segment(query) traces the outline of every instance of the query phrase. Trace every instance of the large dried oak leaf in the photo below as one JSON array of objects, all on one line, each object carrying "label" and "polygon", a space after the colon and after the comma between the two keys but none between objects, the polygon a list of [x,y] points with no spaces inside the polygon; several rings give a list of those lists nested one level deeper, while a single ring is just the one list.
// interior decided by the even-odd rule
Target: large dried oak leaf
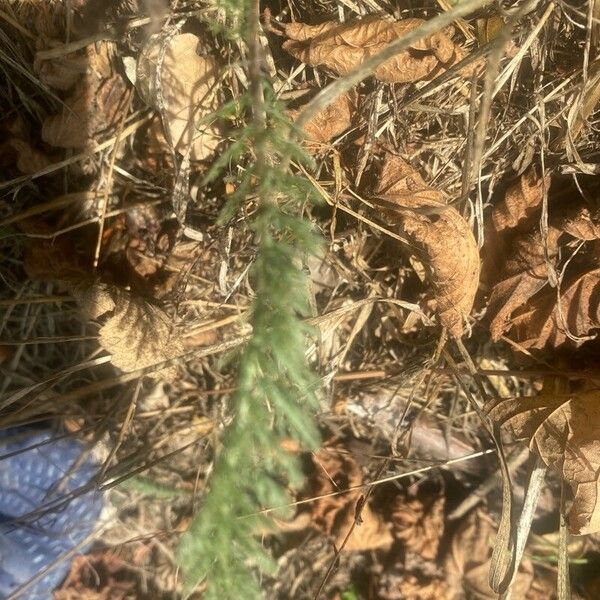
[{"label": "large dried oak leaf", "polygon": [[526,441],[531,449],[551,468],[559,472],[571,486],[574,496],[574,501],[567,517],[570,530],[573,534],[586,534],[600,531],[600,440],[598,434],[600,426],[600,392],[596,390],[567,394],[549,393],[545,388],[539,396],[502,399],[493,402],[485,409],[493,422],[506,428],[514,439]]},{"label": "large dried oak leaf", "polygon": [[[301,23],[290,23],[285,26],[285,34],[288,38],[283,47],[294,57],[312,66],[325,66],[342,77],[353,70],[370,57],[376,55],[391,42],[420,27],[425,22],[420,19],[407,19],[399,21],[386,20],[376,16],[371,16],[358,21],[346,23],[328,22],[314,26]],[[448,68],[463,58],[463,50],[457,47],[446,32],[440,31],[417,42],[407,50],[400,52],[375,69],[374,76],[381,81],[401,83],[412,82],[435,76],[439,71]]]},{"label": "large dried oak leaf", "polygon": [[443,195],[427,185],[417,171],[399,157],[388,155],[384,164],[378,188],[379,198],[375,198],[375,202],[384,202],[383,208],[391,222],[398,225],[420,251],[431,272],[431,282],[436,303],[436,310],[441,323],[455,336],[460,337],[464,330],[464,323],[471,311],[479,283],[480,261],[477,243],[469,224],[456,209],[443,203]]},{"label": "large dried oak leaf", "polygon": [[173,146],[179,153],[184,155],[189,151],[191,160],[203,160],[212,154],[221,139],[217,126],[213,123],[199,122],[218,108],[218,66],[214,57],[198,55],[199,38],[192,33],[184,33],[166,39],[158,35],[151,38],[140,54],[137,65],[136,86],[145,102],[160,111],[165,126],[168,130]]}]

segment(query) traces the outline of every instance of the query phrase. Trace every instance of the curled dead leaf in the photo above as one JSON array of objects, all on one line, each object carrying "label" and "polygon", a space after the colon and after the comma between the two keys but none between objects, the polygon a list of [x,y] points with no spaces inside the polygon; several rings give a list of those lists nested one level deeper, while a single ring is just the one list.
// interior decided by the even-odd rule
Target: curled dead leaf
[{"label": "curled dead leaf", "polygon": [[578,206],[569,210],[564,214],[559,217],[559,227],[565,232],[579,240],[586,241],[591,241],[600,239],[600,212],[597,211],[593,212],[586,206]]},{"label": "curled dead leaf", "polygon": [[399,494],[395,500],[392,514],[393,532],[396,538],[402,540],[407,550],[418,554],[425,560],[434,560],[437,556],[439,543],[444,531],[444,511],[445,499],[444,495],[438,495],[425,501],[418,498],[409,499]]},{"label": "curled dead leaf", "polygon": [[555,288],[550,288],[530,301],[512,320],[511,337],[525,348],[533,348],[556,347],[568,343],[573,346],[578,346],[595,335],[600,326],[600,269],[598,268],[577,275],[566,284],[561,285],[559,294]]},{"label": "curled dead leaf", "polygon": [[[80,279],[87,276],[89,265],[84,256],[80,254],[73,239],[68,236],[62,235],[54,237],[29,237],[25,245],[24,256],[24,268],[28,276],[33,280],[50,281]],[[20,221],[19,227],[24,233],[39,236],[51,236],[54,230],[46,222],[31,218]]]},{"label": "curled dead leaf", "polygon": [[553,267],[558,251],[558,241],[563,232],[551,226],[548,231],[548,237],[543,241],[542,234],[538,231],[526,234],[516,239],[511,249],[498,282],[494,286],[490,295],[487,312],[491,318],[490,329],[492,339],[497,340],[510,328],[514,312],[523,305],[548,283],[548,260]]},{"label": "curled dead leaf", "polygon": [[539,456],[548,467],[557,471],[572,488],[574,500],[567,519],[571,533],[581,535],[600,531],[600,441],[597,434],[600,423],[600,394],[598,390],[580,391],[576,393],[556,393],[553,385],[547,382],[539,396],[501,399],[494,401],[485,409],[491,420],[508,431],[513,439],[527,442],[531,450]]},{"label": "curled dead leaf", "polygon": [[[99,342],[106,351],[111,354],[111,361],[114,366],[126,372],[138,370],[182,355],[184,351],[183,342],[173,328],[166,314],[159,308],[125,290],[97,282],[92,284],[80,282],[71,284],[70,288],[82,311],[88,318],[96,319],[102,317],[107,318],[99,331]],[[162,379],[171,380],[177,376],[177,367],[169,367],[157,373]]]},{"label": "curled dead leaf", "polygon": [[373,200],[381,206],[393,224],[397,224],[421,252],[423,260],[431,272],[431,282],[436,303],[436,311],[442,324],[453,335],[459,337],[463,334],[465,322],[472,308],[479,282],[480,262],[477,243],[469,224],[456,209],[445,204],[441,193],[429,187],[414,169],[399,157],[388,155],[384,164],[377,192],[380,196]]},{"label": "curled dead leaf", "polygon": [[530,168],[514,183],[508,188],[502,201],[495,206],[492,212],[492,221],[495,231],[499,233],[505,230],[514,228],[534,214],[542,204],[543,199],[544,185],[548,190],[550,183],[550,178],[548,174],[545,178],[538,177],[534,169]]},{"label": "curled dead leaf", "polygon": [[203,160],[213,153],[221,139],[218,128],[214,123],[199,123],[203,118],[217,110],[219,104],[217,92],[218,76],[218,66],[214,57],[198,55],[199,38],[191,33],[185,33],[166,38],[159,34],[152,36],[140,54],[137,65],[136,86],[145,102],[150,106],[159,110],[173,146],[181,154],[186,154],[189,148],[191,160]]},{"label": "curled dead leaf", "polygon": [[80,148],[93,147],[99,134],[109,131],[116,126],[126,106],[127,92],[126,84],[120,74],[113,70],[114,59],[116,51],[116,44],[104,41],[88,46],[86,74],[78,80],[72,92],[66,100],[61,113],[47,117],[42,126],[42,140],[51,145],[64,148]]},{"label": "curled dead leaf", "polygon": [[[526,348],[556,347],[570,340],[578,344],[588,337],[600,325],[595,291],[598,285],[598,274],[593,260],[573,275],[572,266],[564,273],[559,292],[553,287],[544,287],[554,273],[559,250],[566,248],[573,238],[582,242],[597,242],[600,237],[600,214],[579,202],[571,202],[565,206],[553,204],[546,238],[540,231],[534,215],[541,210],[542,182],[525,175],[508,191],[504,200],[494,209],[493,218],[494,231],[499,233],[486,257],[486,273],[492,284],[487,310],[492,337],[495,341],[510,330],[512,338]],[[509,231],[527,221],[529,230]],[[588,245],[587,257],[596,255],[592,245]],[[500,257],[504,258],[502,266],[498,265]]]},{"label": "curled dead leaf", "polygon": [[[320,111],[309,121],[304,126],[305,140],[305,144],[310,151],[317,151],[324,146],[334,138],[340,135],[350,127],[352,118],[356,108],[354,94],[347,93],[340,96],[333,102]],[[287,112],[292,120],[296,119],[302,110],[291,110]]]},{"label": "curled dead leaf", "polygon": [[[292,56],[312,66],[323,66],[343,77],[369,58],[377,54],[389,43],[418,28],[425,22],[420,19],[407,19],[399,21],[387,20],[375,15],[348,23],[328,22],[318,25],[309,25],[301,23],[289,23],[284,26],[284,32],[288,39],[283,46]],[[384,82],[401,83],[412,82],[433,77],[442,70],[446,69],[464,58],[464,52],[453,43],[450,30],[438,32],[421,40],[408,49],[397,54],[380,65],[373,73],[376,78]]]},{"label": "curled dead leaf", "polygon": [[0,145],[0,165],[5,164],[15,164],[18,170],[22,173],[28,175],[34,174],[41,171],[50,165],[52,161],[47,155],[32,147],[30,143],[22,139],[14,138],[7,140]]},{"label": "curled dead leaf", "polygon": [[88,57],[90,52],[94,52],[91,45],[86,50],[51,59],[43,59],[36,55],[34,59],[34,70],[41,81],[52,88],[59,90],[66,91],[72,88],[81,78],[85,74],[88,67]]},{"label": "curled dead leaf", "polygon": [[11,169],[15,167],[22,173],[27,175],[37,173],[53,162],[52,158],[34,146],[33,138],[31,134],[31,128],[20,116],[0,120],[0,169]]}]

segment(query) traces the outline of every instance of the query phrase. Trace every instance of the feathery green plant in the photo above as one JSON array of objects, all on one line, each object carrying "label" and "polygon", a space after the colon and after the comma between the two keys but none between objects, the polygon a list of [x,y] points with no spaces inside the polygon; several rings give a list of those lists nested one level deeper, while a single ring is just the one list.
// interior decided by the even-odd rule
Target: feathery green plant
[{"label": "feathery green plant", "polygon": [[268,78],[262,69],[258,33],[258,1],[221,3],[249,50],[248,73],[251,84],[249,91],[238,100],[238,105],[251,113],[251,120],[238,132],[234,142],[209,173],[212,178],[233,158],[239,158],[241,148],[248,148],[251,154],[236,193],[226,209],[224,218],[231,216],[240,204],[251,199],[257,205],[249,225],[255,234],[257,253],[251,272],[256,293],[251,313],[252,335],[240,358],[236,392],[232,398],[234,417],[224,437],[204,501],[189,530],[183,537],[178,550],[178,559],[186,577],[186,591],[190,592],[203,577],[208,579],[208,588],[202,597],[208,600],[261,599],[260,573],[274,572],[274,563],[257,538],[258,526],[266,524],[266,516],[248,517],[264,508],[285,504],[288,498],[286,485],[298,485],[302,480],[302,473],[296,458],[282,449],[282,439],[291,438],[308,447],[316,447],[319,435],[311,415],[317,406],[317,382],[305,361],[306,339],[310,332],[301,319],[309,314],[308,282],[302,267],[303,258],[318,247],[318,240],[309,221],[300,215],[305,204],[316,199],[308,182],[291,174],[287,166],[290,160],[306,162],[307,158],[296,139],[293,127],[276,98]]}]

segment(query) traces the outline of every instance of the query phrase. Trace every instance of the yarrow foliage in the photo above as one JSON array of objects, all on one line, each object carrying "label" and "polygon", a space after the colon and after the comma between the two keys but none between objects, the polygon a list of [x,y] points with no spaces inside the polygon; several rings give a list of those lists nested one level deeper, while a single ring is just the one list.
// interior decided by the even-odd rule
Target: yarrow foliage
[{"label": "yarrow foliage", "polygon": [[[249,92],[237,100],[237,106],[248,114],[247,125],[238,131],[228,151],[215,164],[207,177],[214,178],[231,160],[246,161],[244,172],[222,218],[227,219],[244,203],[257,203],[248,226],[255,232],[257,250],[251,273],[255,297],[251,312],[252,336],[240,358],[236,392],[232,398],[233,420],[225,434],[204,501],[189,530],[183,537],[178,550],[178,558],[185,575],[187,593],[206,577],[207,589],[202,596],[208,600],[242,598],[248,600],[261,598],[260,573],[273,573],[275,565],[257,537],[258,526],[268,525],[266,517],[249,516],[264,508],[285,504],[288,499],[287,486],[300,484],[302,473],[296,457],[283,449],[282,440],[291,438],[308,447],[316,447],[319,436],[311,414],[316,410],[318,385],[305,360],[306,338],[311,333],[302,320],[310,313],[308,280],[302,266],[304,257],[318,248],[318,240],[309,221],[301,215],[306,204],[316,199],[309,183],[288,171],[289,162],[304,162],[308,160],[295,136],[293,127],[276,98],[268,78],[262,70],[249,68],[252,85]],[[248,46],[255,44],[257,17],[251,5],[237,2],[222,4]],[[241,149],[248,149],[247,157],[243,156]]]}]

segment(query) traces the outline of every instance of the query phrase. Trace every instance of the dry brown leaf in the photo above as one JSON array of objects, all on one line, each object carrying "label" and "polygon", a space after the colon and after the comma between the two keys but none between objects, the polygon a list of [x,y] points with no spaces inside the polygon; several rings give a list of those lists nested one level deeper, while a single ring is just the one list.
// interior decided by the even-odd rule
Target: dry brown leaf
[{"label": "dry brown leaf", "polygon": [[[71,290],[83,313],[89,318],[107,317],[99,332],[99,341],[103,348],[112,356],[111,361],[114,366],[126,372],[134,371],[182,355],[184,351],[182,340],[173,330],[167,316],[162,310],[143,299],[134,296],[125,290],[97,282],[90,285],[83,282],[71,285]],[[177,374],[177,367],[169,367],[156,374],[165,379],[174,379]]]},{"label": "dry brown leaf", "polygon": [[218,65],[214,58],[197,54],[200,38],[190,33],[184,33],[166,39],[159,35],[152,37],[140,54],[137,65],[137,77],[136,86],[145,102],[161,112],[164,124],[168,128],[173,146],[181,154],[186,154],[189,148],[191,160],[203,160],[213,153],[221,139],[218,128],[214,123],[200,123],[198,122],[218,108]]},{"label": "dry brown leaf", "polygon": [[[317,473],[314,486],[311,490],[311,497],[318,498],[311,504],[312,526],[336,538],[336,547],[340,547],[355,519],[355,511],[358,494],[344,494],[319,498],[321,496],[340,491],[363,483],[361,469],[351,456],[340,446],[330,446],[319,450],[312,459]],[[366,503],[360,515],[360,523],[354,530],[344,548],[345,551],[362,551],[389,547],[393,540],[389,525]],[[304,519],[301,512],[296,519]]]},{"label": "dry brown leaf", "polygon": [[558,227],[575,238],[584,241],[591,241],[600,239],[600,213],[597,211],[592,214],[588,207],[580,207],[572,208],[558,218]]},{"label": "dry brown leaf", "polygon": [[39,172],[57,159],[46,154],[35,147],[32,140],[31,129],[28,125],[20,116],[0,120],[0,144],[0,169],[11,169],[15,166],[22,173],[28,175]]},{"label": "dry brown leaf", "polygon": [[421,258],[431,271],[431,278],[437,313],[442,325],[458,338],[463,334],[465,322],[472,308],[479,282],[480,266],[478,247],[470,226],[457,210],[444,204],[442,194],[428,186],[417,172],[407,163],[397,156],[388,155],[384,164],[378,188],[379,199],[385,202],[383,209],[393,223],[401,226],[402,230],[423,254]]},{"label": "dry brown leaf", "polygon": [[573,504],[567,516],[570,531],[574,534],[581,535],[600,531],[600,440],[597,435],[600,424],[600,391],[594,390],[567,394],[554,392],[551,385],[546,384],[539,396],[501,399],[490,404],[486,410],[493,422],[507,429],[515,440],[526,441],[531,449],[551,468],[557,471],[571,486],[574,496]]},{"label": "dry brown leaf", "polygon": [[600,327],[600,269],[593,269],[574,278],[569,284],[561,286],[559,303],[557,299],[557,290],[552,288],[532,299],[525,308],[512,319],[511,337],[525,348],[532,348],[557,347],[566,343],[576,347],[595,334]]},{"label": "dry brown leaf", "polygon": [[545,179],[538,176],[533,168],[530,168],[514,183],[506,191],[504,199],[495,206],[492,212],[492,221],[495,231],[499,233],[516,227],[535,213],[543,202],[544,184],[548,190],[550,183],[550,178],[548,174]]},{"label": "dry brown leaf", "polygon": [[42,170],[50,165],[52,161],[47,155],[32,147],[30,143],[22,139],[13,138],[7,140],[0,145],[0,165],[7,165],[14,164],[20,172],[26,175],[31,175]]},{"label": "dry brown leaf", "polygon": [[[58,281],[74,279],[80,279],[86,277],[90,266],[83,256],[78,252],[73,238],[66,235],[46,238],[40,237],[31,237],[26,240],[24,254],[24,268],[27,274],[31,279],[45,281]],[[19,221],[19,229],[27,234],[44,235],[50,236],[54,229],[42,220],[31,218]]]},{"label": "dry brown leaf", "polygon": [[439,543],[444,531],[444,510],[445,498],[443,494],[431,499],[427,503],[417,498],[409,499],[399,494],[395,500],[392,514],[393,532],[395,537],[403,541],[406,548],[410,551],[420,555],[425,560],[434,560],[437,556]]},{"label": "dry brown leaf", "polygon": [[[285,25],[284,31],[288,39],[283,45],[284,49],[296,58],[312,66],[324,66],[341,76],[348,74],[366,60],[380,52],[389,43],[420,27],[425,21],[418,19],[407,19],[399,21],[386,20],[375,15],[360,20],[347,23],[328,22],[314,26],[301,23],[289,23]],[[464,57],[464,52],[454,44],[448,32],[440,31],[417,42],[410,48],[397,54],[375,69],[374,76],[382,82],[405,83],[433,77],[441,70],[449,68]]]},{"label": "dry brown leaf", "polygon": [[138,597],[136,573],[121,559],[115,554],[109,552],[101,553],[97,552],[86,556],[76,556],[72,561],[69,574],[59,589],[53,593],[53,600],[133,600]]},{"label": "dry brown leaf", "polygon": [[448,590],[448,585],[442,578],[431,578],[423,580],[414,575],[406,575],[400,582],[398,588],[398,600],[442,600],[447,598]]},{"label": "dry brown leaf", "polygon": [[[312,151],[317,151],[324,146],[334,138],[340,135],[350,127],[353,114],[356,110],[355,99],[352,94],[348,93],[340,96],[333,102],[317,113],[309,122],[305,124],[303,129],[305,134],[305,145]],[[288,111],[290,118],[295,121],[301,111],[300,109]]]},{"label": "dry brown leaf", "polygon": [[[498,282],[494,286],[490,295],[487,312],[491,318],[490,329],[492,339],[497,340],[510,328],[514,312],[525,304],[547,284],[548,268],[547,259],[552,265],[558,253],[558,240],[563,232],[550,225],[545,243],[540,232],[536,231],[522,236],[517,239],[511,248]],[[546,258],[545,246],[548,250]]]},{"label": "dry brown leaf", "polygon": [[66,91],[72,88],[84,75],[88,67],[90,52],[94,52],[93,45],[88,47],[83,51],[52,59],[40,59],[37,55],[34,59],[34,70],[42,82],[51,87],[58,90]]},{"label": "dry brown leaf", "polygon": [[80,148],[93,147],[99,134],[107,132],[116,126],[126,106],[127,89],[124,80],[113,68],[117,44],[110,42],[99,42],[88,46],[86,74],[78,80],[71,94],[65,101],[65,106],[60,114],[47,117],[42,125],[42,139],[51,145],[64,148]]},{"label": "dry brown leaf", "polygon": [[[462,522],[452,538],[451,549],[446,559],[445,570],[450,591],[446,598],[450,600],[462,600],[466,596],[475,600],[496,600],[498,596],[489,585],[489,572],[491,563],[492,547],[494,540],[494,527],[492,522],[482,510],[477,510],[470,513]],[[533,570],[531,564],[528,560],[523,560],[511,589],[513,599],[525,598],[531,586],[533,579]]]}]

